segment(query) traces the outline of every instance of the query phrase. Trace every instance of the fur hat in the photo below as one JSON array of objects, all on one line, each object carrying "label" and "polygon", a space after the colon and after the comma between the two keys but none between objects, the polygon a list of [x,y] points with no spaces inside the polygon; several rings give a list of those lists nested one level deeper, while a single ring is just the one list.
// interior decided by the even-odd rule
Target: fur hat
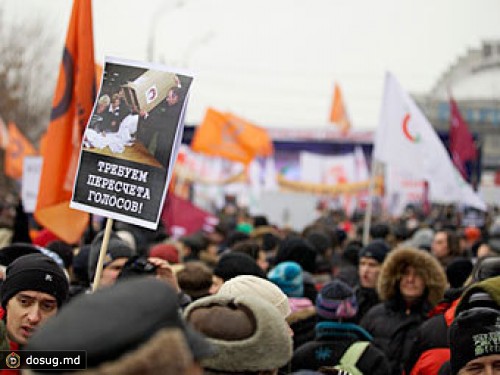
[{"label": "fur hat", "polygon": [[455,318],[449,329],[450,358],[451,370],[452,375],[455,375],[470,361],[481,357],[500,354],[500,345],[498,345],[500,338],[500,311],[496,309],[481,307],[476,307],[461,313]]},{"label": "fur hat", "polygon": [[350,319],[356,316],[358,309],[357,299],[352,288],[341,280],[336,279],[324,285],[316,298],[316,309],[317,315],[325,319],[331,320],[346,319]]},{"label": "fur hat", "polygon": [[275,306],[283,317],[284,318],[290,315],[291,311],[286,294],[283,293],[281,289],[271,282],[267,280],[250,275],[240,275],[224,283],[218,291],[218,295],[222,296],[233,297],[248,295],[252,295],[263,299]]},{"label": "fur hat", "polygon": [[245,372],[277,369],[283,366],[291,359],[293,346],[287,323],[277,309],[263,299],[247,295],[236,297],[213,295],[194,302],[188,306],[184,314],[185,318],[215,346],[218,352],[215,356],[202,360],[201,364],[206,370]]},{"label": "fur hat", "polygon": [[219,277],[225,281],[227,281],[234,277],[241,275],[253,275],[259,277],[265,278],[265,273],[257,264],[253,258],[246,254],[242,253],[227,253],[222,255],[213,271],[214,275]]},{"label": "fur hat", "polygon": [[290,261],[286,261],[278,264],[272,269],[268,272],[268,279],[273,283],[277,285],[287,296],[292,297],[303,297],[304,292],[303,277],[303,272],[301,267],[298,263]]},{"label": "fur hat", "polygon": [[[103,268],[115,260],[119,258],[129,258],[133,256],[134,252],[132,248],[124,241],[115,234],[111,233],[108,246],[106,255],[105,256]],[[88,263],[89,270],[88,272],[90,280],[94,278],[100,251],[103,240],[104,235],[104,231],[101,231],[95,238],[92,242],[90,251],[89,256],[89,265]]]},{"label": "fur hat", "polygon": [[372,241],[366,246],[362,248],[359,254],[359,258],[364,257],[372,258],[376,260],[380,264],[382,264],[390,250],[389,246],[384,240],[378,239]]},{"label": "fur hat", "polygon": [[87,351],[87,368],[97,368],[105,362],[117,360],[125,354],[138,348],[163,329],[168,328],[177,328],[181,330],[196,360],[214,354],[214,348],[197,333],[185,325],[180,315],[175,291],[163,281],[148,277],[137,277],[116,284],[93,293],[81,295],[72,300],[58,315],[52,318],[31,337],[27,350],[52,350],[57,351],[75,348]]},{"label": "fur hat", "polygon": [[69,289],[69,285],[68,280],[62,268],[54,261],[50,258],[40,253],[35,253],[22,256],[13,261],[8,267],[6,271],[6,277],[1,287],[1,295],[2,307],[5,309],[9,300],[19,292],[27,290],[31,290],[45,293],[54,297],[57,301],[59,308],[67,298]]},{"label": "fur hat", "polygon": [[402,247],[391,251],[383,263],[380,273],[378,281],[377,289],[381,300],[385,301],[396,297],[403,271],[409,266],[414,267],[417,273],[421,275],[425,282],[427,290],[427,300],[433,306],[439,302],[443,297],[444,292],[447,283],[446,276],[443,269],[437,260],[427,252],[413,248]]}]

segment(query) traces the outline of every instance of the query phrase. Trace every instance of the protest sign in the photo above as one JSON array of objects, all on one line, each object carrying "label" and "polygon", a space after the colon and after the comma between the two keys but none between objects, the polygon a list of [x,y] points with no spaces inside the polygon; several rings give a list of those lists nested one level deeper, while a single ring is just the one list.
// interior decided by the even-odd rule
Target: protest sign
[{"label": "protest sign", "polygon": [[41,172],[43,159],[39,156],[25,156],[24,159],[23,165],[22,184],[21,193],[23,204],[24,211],[28,213],[34,213],[36,206]]},{"label": "protest sign", "polygon": [[135,62],[113,58],[106,58],[101,87],[83,137],[78,170],[70,207],[114,219],[156,230],[166,194],[166,188],[170,180],[182,137],[185,110],[192,77],[179,71],[155,64]]}]

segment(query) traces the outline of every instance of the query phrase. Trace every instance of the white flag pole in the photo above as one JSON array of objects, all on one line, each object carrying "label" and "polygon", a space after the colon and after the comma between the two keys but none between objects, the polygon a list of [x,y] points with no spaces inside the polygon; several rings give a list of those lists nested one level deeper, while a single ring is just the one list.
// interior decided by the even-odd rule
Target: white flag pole
[{"label": "white flag pole", "polygon": [[371,222],[373,207],[373,202],[375,179],[375,172],[376,162],[372,152],[371,171],[369,185],[368,198],[367,207],[364,218],[363,233],[362,241],[364,246],[368,245],[369,239],[369,234]]}]

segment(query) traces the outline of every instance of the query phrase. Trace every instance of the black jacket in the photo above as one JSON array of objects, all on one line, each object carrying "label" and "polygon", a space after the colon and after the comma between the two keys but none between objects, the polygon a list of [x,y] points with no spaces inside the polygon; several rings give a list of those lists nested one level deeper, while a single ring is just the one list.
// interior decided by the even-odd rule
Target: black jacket
[{"label": "black jacket", "polygon": [[374,338],[373,343],[385,353],[389,361],[391,369],[391,374],[398,375],[402,373],[404,363],[408,358],[418,328],[425,320],[430,307],[427,303],[422,303],[415,305],[411,308],[407,309],[400,297],[375,305],[364,317],[361,321],[360,325],[368,331]]},{"label": "black jacket", "polygon": [[356,315],[356,322],[359,323],[364,316],[373,306],[377,305],[380,301],[378,294],[375,288],[365,288],[358,285],[355,289],[355,293],[358,304],[358,311]]},{"label": "black jacket", "polygon": [[[302,369],[317,370],[323,366],[336,366],[348,348],[354,343],[360,341],[370,341],[371,337],[367,332],[360,327],[352,323],[342,323],[329,321],[317,323],[315,330],[316,334],[315,340],[307,343],[296,349],[292,358],[292,370],[295,371]],[[356,366],[363,374],[380,375],[388,375],[390,374],[388,361],[384,353],[370,343],[357,362]]]}]

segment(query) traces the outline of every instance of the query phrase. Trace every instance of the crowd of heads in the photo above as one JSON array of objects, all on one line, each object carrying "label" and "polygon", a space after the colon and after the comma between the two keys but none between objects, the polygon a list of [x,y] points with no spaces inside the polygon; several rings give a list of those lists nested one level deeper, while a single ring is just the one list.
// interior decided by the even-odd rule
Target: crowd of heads
[{"label": "crowd of heads", "polygon": [[[425,216],[411,212],[397,220],[376,218],[372,224],[368,243],[361,242],[362,226],[360,220],[349,220],[343,213],[326,211],[300,231],[273,225],[263,216],[253,217],[234,206],[219,213],[220,222],[212,232],[200,232],[173,239],[160,229],[154,232],[116,222],[104,247],[104,231],[87,234],[80,244],[67,244],[42,231],[31,243],[6,243],[0,250],[0,262],[3,278],[0,293],[2,307],[0,329],[2,350],[86,350],[88,374],[270,374],[299,373],[402,374],[423,373],[480,374],[479,369],[500,367],[500,250],[495,212],[485,219],[482,226],[461,225],[459,214],[450,215],[450,210],[437,211]],[[435,323],[444,332],[441,341],[426,333]],[[431,349],[437,347],[448,353],[436,360]],[[427,365],[426,356],[432,359],[433,371],[419,370]]]}]

